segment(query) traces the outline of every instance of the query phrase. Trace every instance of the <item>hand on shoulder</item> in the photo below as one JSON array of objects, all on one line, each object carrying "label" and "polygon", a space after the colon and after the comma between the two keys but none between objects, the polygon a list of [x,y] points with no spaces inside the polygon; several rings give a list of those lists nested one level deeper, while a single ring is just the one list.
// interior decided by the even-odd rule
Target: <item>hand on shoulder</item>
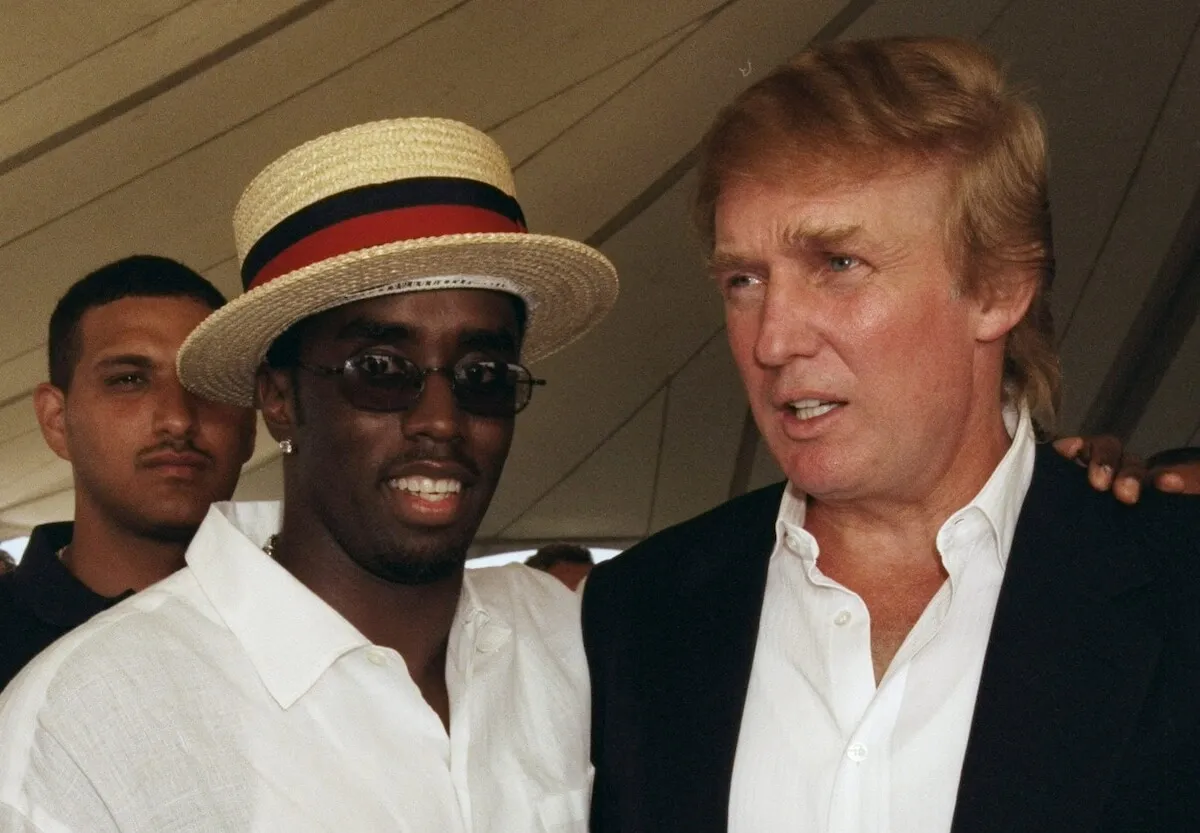
[{"label": "hand on shoulder", "polygon": [[1119,501],[1129,504],[1138,503],[1143,487],[1149,485],[1163,492],[1179,494],[1200,495],[1200,447],[1185,447],[1165,450],[1152,455],[1145,460],[1126,451],[1120,439],[1112,435],[1062,437],[1054,442],[1055,449],[1063,456],[1088,468],[1089,483],[1099,491],[1111,491]]}]

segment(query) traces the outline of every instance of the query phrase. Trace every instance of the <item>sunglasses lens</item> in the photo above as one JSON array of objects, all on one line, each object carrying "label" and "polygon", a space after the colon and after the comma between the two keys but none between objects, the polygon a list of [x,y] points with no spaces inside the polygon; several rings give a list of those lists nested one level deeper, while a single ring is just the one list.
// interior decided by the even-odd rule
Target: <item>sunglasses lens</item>
[{"label": "sunglasses lens", "polygon": [[527,370],[519,365],[496,361],[475,361],[461,363],[454,368],[454,388],[457,401],[464,410],[481,416],[500,417],[510,416],[523,409],[530,399],[531,387],[531,377]]},{"label": "sunglasses lens", "polygon": [[343,395],[352,406],[364,410],[390,412],[410,409],[419,397],[424,377],[419,367],[407,358],[385,353],[367,353],[354,358],[341,378]]},{"label": "sunglasses lens", "polygon": [[[409,359],[394,354],[369,352],[354,357],[347,362],[340,378],[342,395],[354,407],[362,410],[386,412],[405,411],[415,406],[422,393],[427,373]],[[454,396],[460,408],[466,412],[485,417],[509,417],[523,409],[530,400],[533,383],[532,377],[524,367],[499,361],[471,361],[458,363],[451,372],[437,371],[452,376]]]}]

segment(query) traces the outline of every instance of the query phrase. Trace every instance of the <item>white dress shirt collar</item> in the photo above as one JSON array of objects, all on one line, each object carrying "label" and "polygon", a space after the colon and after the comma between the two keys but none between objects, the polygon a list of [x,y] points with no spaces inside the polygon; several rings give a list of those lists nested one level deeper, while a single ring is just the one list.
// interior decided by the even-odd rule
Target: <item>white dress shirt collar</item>
[{"label": "white dress shirt collar", "polygon": [[941,524],[935,542],[948,576],[907,634],[881,678],[874,668],[872,612],[861,595],[820,572],[817,541],[805,529],[805,497],[789,488],[781,502],[735,763],[730,806],[730,833],[780,833],[803,830],[843,833],[901,832],[945,833],[950,827],[986,649],[1017,520],[1032,477],[1035,455],[1032,426],[1027,412],[1007,424],[1014,441],[978,494]]},{"label": "white dress shirt collar", "polygon": [[590,786],[587,671],[580,633],[579,600],[553,578],[518,564],[467,571],[449,637],[446,675],[451,717],[449,732],[423,697],[399,653],[374,644],[260,549],[280,521],[276,504],[224,505],[212,509],[190,548],[187,567],[90,621],[48,649],[0,696],[0,831],[47,830],[328,830],[493,833],[521,830],[585,831]]},{"label": "white dress shirt collar", "polygon": [[[209,601],[245,651],[266,688],[281,707],[287,709],[294,705],[341,656],[372,643],[358,629],[264,552],[262,546],[280,529],[281,505],[277,502],[223,502],[214,504],[186,554],[187,564]],[[470,656],[462,642],[468,625],[475,631],[472,643],[485,654],[500,648],[512,632],[501,611],[484,609],[467,571],[450,636],[449,661],[459,671],[464,669],[462,655]]]},{"label": "white dress shirt collar", "polygon": [[[995,545],[993,551],[1000,560],[1000,568],[1005,568],[1023,501],[1033,475],[1035,440],[1031,417],[1027,408],[1005,408],[1003,416],[1012,441],[1007,451],[982,488],[970,502],[952,514],[941,527],[938,536],[939,551],[946,555],[948,548],[945,543],[955,524],[977,513],[985,520]],[[811,574],[819,555],[819,544],[804,527],[806,516],[806,496],[790,482],[785,489],[776,523],[776,551],[786,550],[800,557]],[[956,564],[948,563],[947,567],[954,576]]]},{"label": "white dress shirt collar", "polygon": [[245,651],[266,688],[284,710],[295,704],[341,656],[370,643],[355,627],[260,549],[279,528],[281,506],[276,502],[214,503],[187,552],[187,564],[210,603]]}]

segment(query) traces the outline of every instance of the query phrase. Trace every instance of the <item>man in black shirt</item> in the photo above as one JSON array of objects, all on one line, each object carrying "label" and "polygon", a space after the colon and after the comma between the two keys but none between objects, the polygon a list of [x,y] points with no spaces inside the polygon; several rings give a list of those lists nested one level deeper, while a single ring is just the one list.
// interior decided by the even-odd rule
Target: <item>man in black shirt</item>
[{"label": "man in black shirt", "polygon": [[192,329],[226,300],[207,280],[174,260],[136,255],[108,265],[78,281],[58,303],[49,323],[49,381],[37,387],[33,400],[42,434],[53,452],[73,464],[76,522],[48,524],[35,528],[19,566],[0,577],[0,688],[4,687],[28,661],[57,638],[128,595],[163,578],[183,566],[185,549],[212,502],[231,498],[241,466],[253,451],[255,423],[252,411],[204,401],[185,391],[175,375],[175,352]]}]

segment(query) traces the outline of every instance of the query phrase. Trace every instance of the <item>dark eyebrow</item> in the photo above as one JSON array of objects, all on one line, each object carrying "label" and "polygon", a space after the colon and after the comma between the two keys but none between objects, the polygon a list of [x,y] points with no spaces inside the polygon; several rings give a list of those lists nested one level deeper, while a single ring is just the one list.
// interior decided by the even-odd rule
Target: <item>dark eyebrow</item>
[{"label": "dark eyebrow", "polygon": [[412,328],[404,324],[386,323],[369,319],[354,319],[342,327],[334,337],[338,340],[359,340],[401,342],[410,339],[413,334]]},{"label": "dark eyebrow", "polygon": [[459,343],[462,348],[469,349],[516,353],[518,348],[517,341],[515,334],[507,330],[470,330],[460,334]]},{"label": "dark eyebrow", "polygon": [[150,358],[144,355],[132,354],[121,354],[102,358],[94,365],[99,369],[109,369],[119,367],[129,367],[131,366],[146,369],[152,369],[156,363]]},{"label": "dark eyebrow", "polygon": [[[417,334],[416,328],[408,324],[383,322],[370,319],[356,319],[349,322],[338,331],[335,338],[339,340],[384,342],[394,344],[412,340]],[[518,347],[516,335],[505,329],[496,330],[477,329],[465,331],[459,335],[458,342],[461,348],[468,349],[517,352]]]}]

